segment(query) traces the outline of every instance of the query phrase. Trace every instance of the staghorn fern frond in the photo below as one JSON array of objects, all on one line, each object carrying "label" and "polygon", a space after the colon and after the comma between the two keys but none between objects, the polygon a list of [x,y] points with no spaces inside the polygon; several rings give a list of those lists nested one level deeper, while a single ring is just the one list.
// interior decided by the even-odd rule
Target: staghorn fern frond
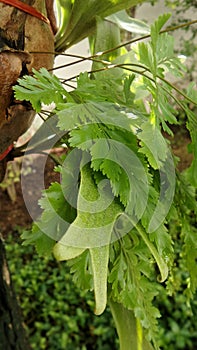
[{"label": "staghorn fern frond", "polygon": [[95,30],[96,26],[96,17],[104,18],[124,9],[132,7],[145,1],[143,0],[103,0],[99,1],[95,0],[56,0],[58,16],[59,28],[58,32],[56,36],[56,51],[61,52],[92,34]]}]

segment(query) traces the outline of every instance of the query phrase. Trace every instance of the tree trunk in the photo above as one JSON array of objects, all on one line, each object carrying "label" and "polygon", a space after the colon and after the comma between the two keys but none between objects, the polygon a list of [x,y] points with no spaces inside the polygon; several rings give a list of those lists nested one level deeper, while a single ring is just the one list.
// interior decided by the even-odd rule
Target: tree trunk
[{"label": "tree trunk", "polygon": [[7,265],[4,246],[2,241],[0,238],[0,350],[26,350],[30,349],[25,332],[22,321],[21,312],[19,307],[17,301],[13,288],[8,267]]},{"label": "tree trunk", "polygon": [[[12,6],[7,5],[5,2],[0,2],[0,183],[3,179],[6,167],[7,156],[13,146],[13,143],[26,131],[33,121],[35,113],[32,109],[31,105],[25,102],[15,101],[12,87],[17,83],[17,79],[25,74],[31,74],[32,68],[39,69],[43,67],[48,69],[53,67],[54,58],[52,53],[54,50],[54,33],[56,29],[55,25],[53,9],[53,0],[23,0],[23,2],[34,7],[44,15],[51,21],[51,25],[40,19],[30,15]],[[20,310],[17,304],[17,300],[14,293],[6,260],[4,246],[0,238],[0,350],[28,350],[30,347],[27,341],[22,321]],[[43,53],[38,54],[39,50]]]}]

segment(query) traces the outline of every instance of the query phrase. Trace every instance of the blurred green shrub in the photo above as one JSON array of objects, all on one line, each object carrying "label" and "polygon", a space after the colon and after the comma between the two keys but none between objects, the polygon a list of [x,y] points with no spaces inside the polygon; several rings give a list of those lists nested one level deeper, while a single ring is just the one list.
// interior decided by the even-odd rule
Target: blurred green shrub
[{"label": "blurred green shrub", "polygon": [[[7,256],[15,288],[23,313],[32,348],[33,349],[46,350],[112,350],[119,349],[118,340],[114,326],[113,320],[109,309],[106,310],[104,314],[98,317],[93,315],[94,304],[93,295],[79,290],[73,282],[68,268],[66,264],[57,262],[52,258],[40,258],[32,246],[22,246],[20,240],[9,235],[6,244]],[[177,268],[176,282],[179,286],[178,291],[171,296],[168,296],[165,289],[161,287],[161,292],[157,298],[156,302],[161,311],[162,317],[159,321],[160,325],[160,332],[158,335],[162,350],[193,350],[197,349],[197,299],[193,300],[190,308],[187,303],[188,299],[184,292],[186,277],[178,266],[179,262],[177,257]],[[179,252],[179,244],[177,240],[177,256]]]},{"label": "blurred green shrub", "polygon": [[[159,320],[160,328],[160,332],[158,336],[160,341],[160,346],[162,350],[177,350],[181,349],[186,350],[197,350],[197,294],[195,294],[193,299],[190,298],[190,294],[188,294],[187,284],[189,283],[189,277],[186,266],[184,266],[182,256],[184,249],[181,245],[180,234],[181,236],[181,225],[176,219],[170,223],[170,224],[175,244],[174,245],[175,257],[174,266],[175,264],[174,272],[167,285],[167,289],[165,289],[161,286],[161,290],[156,299],[156,304],[160,311],[162,316]],[[191,226],[196,226],[196,219],[191,217]],[[167,290],[170,292],[167,295]]]},{"label": "blurred green shrub", "polygon": [[21,245],[21,241],[15,239],[9,235],[6,246],[7,256],[12,277],[18,299],[23,312],[25,322],[30,339],[32,349],[63,350],[105,350],[118,349],[118,341],[112,317],[109,309],[106,310],[104,314],[99,317],[93,314],[94,304],[93,295],[79,290],[73,283],[68,267],[63,263],[58,263],[52,258],[40,258],[31,246],[25,247]]},{"label": "blurred green shrub", "polygon": [[167,296],[165,292],[160,295],[159,302],[160,310],[163,317],[159,320],[160,326],[160,332],[159,337],[160,339],[161,349],[170,350],[177,350],[181,349],[188,350],[197,350],[197,300],[191,301],[191,308],[186,301],[186,297],[183,293],[179,292],[174,296]]}]

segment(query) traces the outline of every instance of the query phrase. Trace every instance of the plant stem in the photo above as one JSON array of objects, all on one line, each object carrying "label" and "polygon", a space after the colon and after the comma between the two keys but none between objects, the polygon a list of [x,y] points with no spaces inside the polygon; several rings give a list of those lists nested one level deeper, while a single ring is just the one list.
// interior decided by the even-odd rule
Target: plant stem
[{"label": "plant stem", "polygon": [[109,304],[112,314],[116,327],[117,332],[119,337],[120,345],[120,350],[153,350],[152,345],[148,342],[144,336],[142,327],[139,321],[135,316],[133,311],[126,309],[122,304],[115,302],[110,299]]}]

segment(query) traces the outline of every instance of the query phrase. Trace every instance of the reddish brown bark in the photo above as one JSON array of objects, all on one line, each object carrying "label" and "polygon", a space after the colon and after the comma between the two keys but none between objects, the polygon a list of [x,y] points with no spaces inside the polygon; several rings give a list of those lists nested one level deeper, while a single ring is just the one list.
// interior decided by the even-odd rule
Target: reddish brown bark
[{"label": "reddish brown bark", "polygon": [[[17,140],[19,136],[25,132],[31,124],[35,114],[30,105],[16,101],[15,102],[12,88],[16,83],[17,79],[25,74],[30,74],[32,68],[39,69],[43,67],[48,69],[53,67],[54,56],[46,52],[54,52],[54,34],[50,25],[41,20],[11,6],[6,5],[0,2],[0,154],[2,154],[13,142]],[[47,12],[44,0],[25,0],[27,4],[32,5],[43,14],[47,16]],[[54,26],[54,21],[52,7],[52,0],[46,0],[48,4],[48,14],[53,20],[53,28]],[[4,174],[4,168],[5,161],[0,164],[0,182]],[[43,54],[32,53],[41,51]]]}]

